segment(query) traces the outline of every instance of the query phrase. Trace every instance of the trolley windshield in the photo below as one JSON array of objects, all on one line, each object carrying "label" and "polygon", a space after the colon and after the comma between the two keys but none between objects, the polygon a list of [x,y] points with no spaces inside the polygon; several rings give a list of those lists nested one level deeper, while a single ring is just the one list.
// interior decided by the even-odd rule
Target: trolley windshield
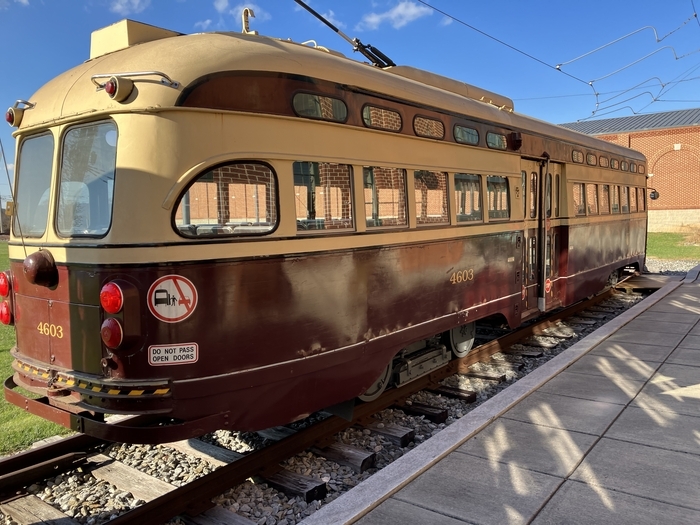
[{"label": "trolley windshield", "polygon": [[52,134],[47,133],[41,135],[28,138],[21,145],[18,162],[16,205],[16,217],[14,221],[13,232],[15,236],[36,237],[42,237],[46,230],[48,215],[49,193],[51,179],[54,142]]},{"label": "trolley windshield", "polygon": [[114,123],[110,121],[72,128],[64,135],[57,210],[56,230],[62,236],[104,236],[110,228],[111,222],[116,159],[117,131]]}]

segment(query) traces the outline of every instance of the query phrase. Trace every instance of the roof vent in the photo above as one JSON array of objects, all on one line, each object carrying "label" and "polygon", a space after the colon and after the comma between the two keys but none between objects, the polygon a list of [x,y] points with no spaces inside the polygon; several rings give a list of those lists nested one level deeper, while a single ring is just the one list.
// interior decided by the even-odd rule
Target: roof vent
[{"label": "roof vent", "polygon": [[180,33],[130,20],[126,19],[101,29],[92,32],[91,37],[90,60],[103,55],[127,48],[133,45],[161,39],[181,35]]}]

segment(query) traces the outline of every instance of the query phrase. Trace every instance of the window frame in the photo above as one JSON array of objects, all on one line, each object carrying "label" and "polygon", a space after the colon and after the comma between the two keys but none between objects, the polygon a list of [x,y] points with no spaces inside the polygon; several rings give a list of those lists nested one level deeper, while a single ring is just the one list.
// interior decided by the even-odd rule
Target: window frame
[{"label": "window frame", "polygon": [[[449,180],[448,173],[439,171],[429,170],[413,170],[414,184],[414,199],[416,219],[416,228],[435,227],[450,226],[449,192]],[[427,222],[422,222],[422,209],[420,214],[418,208],[418,202],[415,197],[415,193],[417,190],[416,182],[421,173],[425,173],[437,175],[443,178],[444,186],[444,191],[442,194],[442,204],[444,207],[444,212],[440,216],[434,215],[426,214],[426,219],[432,217],[440,217],[441,221]],[[426,206],[430,203],[426,202]],[[421,199],[421,205],[423,202]],[[427,190],[429,193],[430,189]]]},{"label": "window frame", "polygon": [[[227,242],[234,241],[244,242],[248,239],[265,237],[274,233],[279,227],[281,222],[280,205],[279,178],[278,174],[270,163],[261,160],[241,159],[227,160],[207,167],[197,173],[180,193],[174,204],[171,219],[171,225],[176,234],[188,240],[205,240],[220,239]],[[270,172],[272,176],[272,186],[274,189],[274,199],[275,223],[272,229],[261,232],[253,232],[247,233],[243,232],[235,233],[215,233],[200,235],[186,235],[178,226],[176,220],[176,215],[185,196],[190,190],[201,178],[207,174],[223,167],[238,164],[245,164],[260,165],[266,167]]]},{"label": "window frame", "polygon": [[[80,123],[66,127],[60,135],[59,146],[60,147],[56,177],[55,206],[53,219],[54,223],[54,230],[57,236],[64,239],[101,239],[105,237],[109,234],[114,223],[115,194],[117,174],[117,148],[119,136],[119,129],[116,122],[110,118],[108,119]],[[61,197],[63,181],[63,169],[65,157],[65,140],[68,134],[77,129],[99,126],[100,125],[109,124],[113,126],[113,130],[116,134],[116,142],[114,146],[114,164],[112,176],[112,193],[110,205],[109,224],[103,233],[98,234],[80,233],[67,233],[59,229],[59,215],[61,211]],[[92,207],[89,214],[92,215]]]},{"label": "window frame", "polygon": [[[462,124],[454,124],[453,129],[453,136],[456,143],[466,145],[477,146],[480,142],[480,135],[478,130],[476,129],[461,125]],[[457,127],[467,131],[472,132],[476,135],[476,142],[471,142],[458,140],[456,131]],[[466,134],[471,135],[471,132]]]},{"label": "window frame", "polygon": [[[506,222],[511,219],[510,196],[510,189],[509,178],[505,176],[490,175],[486,175],[486,195],[485,195],[488,205],[488,210],[487,208],[489,222]],[[492,215],[492,212],[500,212],[504,211],[496,208],[491,209],[491,201],[490,197],[491,187],[491,183],[499,183],[502,181],[505,183],[506,195],[505,203],[506,202],[506,217],[500,217]],[[499,179],[499,181],[493,181],[490,179]]]},{"label": "window frame", "polygon": [[[308,228],[309,224],[314,224],[308,221],[306,228],[300,228],[300,220],[297,213],[296,220],[296,231],[298,235],[307,235],[311,234],[326,235],[344,234],[356,232],[357,230],[355,201],[354,196],[354,172],[352,164],[345,164],[334,162],[297,160],[292,163],[292,173],[294,180],[293,182],[296,200],[296,188],[299,187],[296,183],[296,176],[313,178],[314,174],[297,174],[295,171],[295,164],[302,165],[306,163],[314,164],[318,165],[318,176],[320,182],[321,176],[321,165],[328,165],[341,166],[347,169],[349,192],[349,200],[350,226],[337,228],[325,228],[326,217],[316,217],[313,219],[307,218],[302,220],[309,221],[315,221],[317,225],[319,220],[324,220],[324,228]],[[323,210],[330,204],[325,201],[328,195],[326,191],[334,186],[325,186],[319,183],[318,186],[313,185],[313,190],[322,188],[324,197]],[[316,215],[318,208],[315,203],[318,201],[318,197],[314,190],[313,197],[314,204],[313,207],[314,215]],[[306,203],[307,214],[311,210],[308,205],[308,197],[311,193],[311,187],[306,187],[307,195],[307,205]],[[334,219],[331,217],[330,221],[343,219]],[[297,211],[295,201],[295,212]]]},{"label": "window frame", "polygon": [[[401,133],[403,129],[404,122],[403,121],[403,117],[400,112],[394,109],[386,107],[380,106],[375,105],[370,103],[366,103],[361,106],[360,115],[364,126],[369,129],[372,129],[394,133]],[[398,128],[399,129],[395,129],[386,127],[377,126],[373,124],[367,124],[364,114],[366,108],[371,108],[389,112],[394,113],[398,116],[400,124]]]},{"label": "window frame", "polygon": [[[486,135],[486,143],[488,148],[500,151],[505,151],[508,149],[507,142],[507,138],[505,134],[500,133],[492,131],[488,131]],[[503,140],[496,143],[491,141],[490,138],[492,137],[497,137]]]},{"label": "window frame", "polygon": [[[463,173],[454,173],[454,188],[453,190],[455,198],[456,216],[456,221],[458,225],[473,224],[484,224],[484,208],[483,203],[484,199],[483,184],[483,178],[481,174],[467,173]],[[460,219],[460,216],[465,217],[468,215],[459,213],[461,207],[457,197],[458,176],[460,181],[467,181],[476,182],[476,185],[479,189],[478,199],[479,209],[478,207],[479,217],[472,219]],[[466,195],[466,191],[462,193]]]},{"label": "window frame", "polygon": [[[292,94],[292,108],[294,113],[297,117],[320,121],[344,124],[348,122],[349,115],[347,103],[342,99],[330,96],[323,93],[315,93],[310,91],[300,90]],[[319,99],[319,105],[321,97],[329,99],[333,101],[337,101],[342,103],[345,109],[345,115],[344,119],[340,120],[332,118],[328,118],[302,114],[298,111],[295,102],[298,95],[308,95],[320,98]]]},{"label": "window frame", "polygon": [[[417,137],[433,139],[434,140],[444,140],[446,133],[446,128],[444,122],[438,119],[419,114],[415,114],[412,121],[413,132]],[[439,136],[435,136],[427,134],[422,134],[417,131],[416,126],[416,120],[422,119],[428,122],[436,123],[440,125],[442,129],[442,134]]]},{"label": "window frame", "polygon": [[[54,181],[54,171],[56,144],[57,144],[56,137],[48,130],[24,137],[19,145],[17,152],[16,163],[13,183],[14,191],[13,199],[15,208],[11,226],[13,235],[17,237],[32,238],[40,238],[44,236],[48,230],[50,217],[49,212],[55,194]],[[22,173],[23,168],[22,164],[27,162],[23,156],[23,149],[26,143],[34,139],[38,139],[44,137],[49,137],[51,141],[51,145],[49,155],[50,160],[48,174],[43,175],[47,182],[45,190],[37,201],[34,211],[29,213],[35,214],[44,194],[47,193],[46,217],[45,216],[43,231],[39,234],[30,234],[24,217],[19,219],[22,208],[25,205],[20,199],[24,198],[24,192],[29,190],[26,185],[28,184],[30,189],[36,187],[29,178],[20,178]],[[30,225],[34,222],[30,220]]]}]

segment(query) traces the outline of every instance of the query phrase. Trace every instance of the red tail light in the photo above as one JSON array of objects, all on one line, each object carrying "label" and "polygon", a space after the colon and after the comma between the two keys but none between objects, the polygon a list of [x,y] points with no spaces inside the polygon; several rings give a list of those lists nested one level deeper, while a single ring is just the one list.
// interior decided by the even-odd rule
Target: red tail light
[{"label": "red tail light", "polygon": [[[107,347],[111,349],[115,349],[119,347],[123,340],[123,330],[119,321],[114,318],[106,318],[102,324],[100,332],[102,340]],[[0,316],[2,312],[0,305]]]},{"label": "red tail light", "polygon": [[10,293],[11,289],[11,282],[10,277],[7,272],[0,272],[0,296],[4,297],[8,297]]},{"label": "red tail light", "polygon": [[3,301],[0,305],[0,322],[5,325],[11,325],[13,320],[12,318],[12,314],[10,306],[8,301]]},{"label": "red tail light", "polygon": [[124,299],[122,290],[117,284],[110,282],[103,286],[100,292],[100,304],[105,311],[110,314],[117,314],[122,308]]},{"label": "red tail light", "polygon": [[111,97],[116,93],[117,89],[116,79],[110,79],[109,81],[104,84],[104,89],[107,94]]}]

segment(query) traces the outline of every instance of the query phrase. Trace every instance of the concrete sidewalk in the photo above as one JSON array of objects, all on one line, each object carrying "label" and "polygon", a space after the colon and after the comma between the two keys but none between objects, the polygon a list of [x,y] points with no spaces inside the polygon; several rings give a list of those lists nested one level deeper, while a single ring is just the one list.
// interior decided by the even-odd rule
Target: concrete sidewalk
[{"label": "concrete sidewalk", "polygon": [[420,525],[531,523],[619,523],[623,524],[700,523],[700,284],[695,270],[681,282],[673,282],[578,343],[465,416],[446,429],[305,520],[304,525],[344,523]]}]

